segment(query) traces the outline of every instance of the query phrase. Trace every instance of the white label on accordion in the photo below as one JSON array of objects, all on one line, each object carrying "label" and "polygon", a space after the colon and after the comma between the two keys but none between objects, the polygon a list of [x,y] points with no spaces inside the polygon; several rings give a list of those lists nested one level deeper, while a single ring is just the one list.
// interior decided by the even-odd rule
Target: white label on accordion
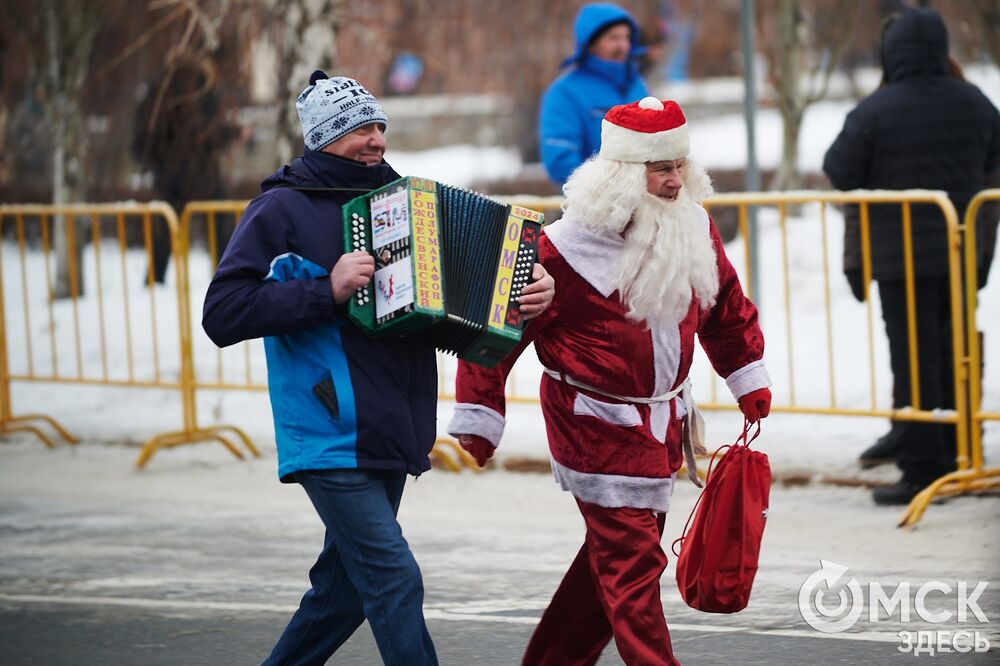
[{"label": "white label on accordion", "polygon": [[376,313],[377,319],[389,314],[414,302],[414,292],[413,279],[410,258],[407,257],[375,272],[374,277]]},{"label": "white label on accordion", "polygon": [[409,236],[410,228],[409,219],[408,192],[405,188],[392,194],[371,200],[371,217],[373,246],[375,250],[385,245]]}]

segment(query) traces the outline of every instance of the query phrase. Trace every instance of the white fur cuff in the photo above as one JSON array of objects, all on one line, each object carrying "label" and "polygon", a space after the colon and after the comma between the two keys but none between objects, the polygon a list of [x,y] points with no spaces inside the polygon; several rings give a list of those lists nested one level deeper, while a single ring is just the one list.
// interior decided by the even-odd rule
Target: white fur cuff
[{"label": "white fur cuff", "polygon": [[758,360],[747,365],[734,372],[725,379],[726,383],[733,396],[737,399],[757,389],[769,387],[772,383],[762,360]]},{"label": "white fur cuff", "polygon": [[471,434],[480,436],[488,440],[493,446],[497,447],[504,431],[505,423],[505,417],[494,410],[484,406],[472,403],[457,403],[453,417],[447,429],[448,433],[455,437],[464,434]]},{"label": "white fur cuff", "polygon": [[674,487],[676,474],[666,477],[639,477],[579,472],[563,465],[552,457],[551,462],[554,478],[561,487],[582,501],[609,508],[627,507],[665,512],[669,511],[671,498]]}]

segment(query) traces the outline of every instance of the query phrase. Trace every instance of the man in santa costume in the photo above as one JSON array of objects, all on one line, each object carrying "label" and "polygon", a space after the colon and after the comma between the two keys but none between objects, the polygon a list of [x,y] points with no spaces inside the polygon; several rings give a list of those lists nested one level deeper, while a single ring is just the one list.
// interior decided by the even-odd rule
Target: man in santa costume
[{"label": "man in santa costume", "polygon": [[688,126],[677,103],[648,97],[639,102],[613,107],[603,119],[601,151],[575,171],[565,186],[564,218],[546,227],[539,246],[539,260],[556,281],[552,306],[527,327],[521,344],[497,367],[488,369],[462,362],[458,370],[456,411],[448,429],[483,465],[500,441],[505,423],[504,379],[521,351],[532,341],[545,369],[540,394],[555,479],[574,495],[586,525],[585,542],[532,636],[523,664],[594,664],[612,635],[625,664],[676,664],[661,604],[659,579],[668,561],[660,542],[677,472],[687,462],[689,475],[697,482],[693,458],[699,428],[687,378],[697,335],[716,371],[723,377],[748,420],[757,421],[770,410],[770,381],[762,360],[764,344],[755,307],[745,296],[713,222],[698,202],[711,191],[710,179],[689,158]]}]

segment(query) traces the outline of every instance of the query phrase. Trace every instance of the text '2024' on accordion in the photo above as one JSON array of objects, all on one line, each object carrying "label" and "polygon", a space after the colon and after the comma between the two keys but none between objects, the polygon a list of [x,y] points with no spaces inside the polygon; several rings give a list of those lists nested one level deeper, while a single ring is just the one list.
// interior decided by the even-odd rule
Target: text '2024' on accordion
[{"label": "text '2024' on accordion", "polygon": [[520,339],[524,322],[515,299],[531,278],[543,216],[538,212],[497,202],[477,193],[420,178],[406,177],[348,202],[343,209],[346,250],[364,250],[374,256],[377,270],[368,285],[356,291],[348,303],[349,318],[370,335],[415,337],[468,361],[490,367],[501,361]]}]

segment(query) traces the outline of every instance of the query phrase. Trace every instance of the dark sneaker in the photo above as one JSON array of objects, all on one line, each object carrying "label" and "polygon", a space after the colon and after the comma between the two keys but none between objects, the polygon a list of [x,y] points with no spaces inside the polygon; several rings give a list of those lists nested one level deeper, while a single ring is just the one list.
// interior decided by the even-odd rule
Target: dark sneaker
[{"label": "dark sneaker", "polygon": [[901,449],[903,439],[901,429],[894,426],[889,432],[881,437],[870,447],[859,456],[859,463],[862,469],[869,469],[883,464],[894,463]]},{"label": "dark sneaker", "polygon": [[921,484],[915,484],[905,480],[901,480],[892,486],[876,487],[873,491],[873,499],[876,504],[881,505],[908,505],[916,495],[923,490],[926,486]]}]

